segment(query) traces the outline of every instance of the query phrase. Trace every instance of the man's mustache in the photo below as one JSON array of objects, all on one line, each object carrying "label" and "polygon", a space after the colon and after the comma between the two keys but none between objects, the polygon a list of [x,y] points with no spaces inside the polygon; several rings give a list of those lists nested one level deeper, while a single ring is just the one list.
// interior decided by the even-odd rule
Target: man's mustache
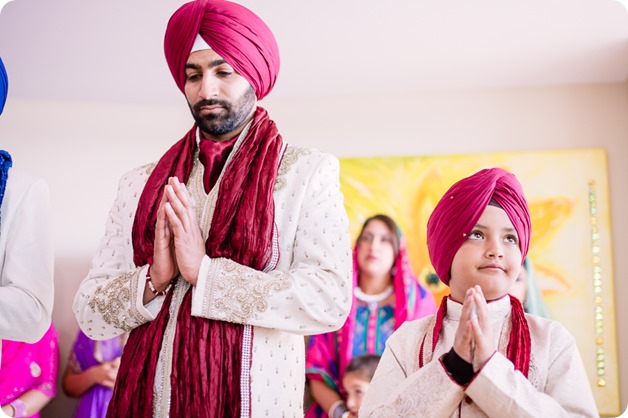
[{"label": "man's mustache", "polygon": [[200,112],[201,108],[205,106],[219,106],[224,108],[229,111],[231,107],[229,103],[226,101],[218,99],[208,99],[206,100],[202,100],[194,104],[193,108],[196,113]]}]

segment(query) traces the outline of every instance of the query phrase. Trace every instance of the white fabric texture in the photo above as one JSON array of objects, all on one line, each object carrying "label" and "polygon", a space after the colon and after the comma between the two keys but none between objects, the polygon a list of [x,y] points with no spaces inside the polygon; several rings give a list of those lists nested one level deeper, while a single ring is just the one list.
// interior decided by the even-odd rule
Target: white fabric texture
[{"label": "white fabric texture", "polygon": [[[226,259],[211,259],[206,256],[202,263],[193,297],[192,314],[196,316],[253,325],[251,381],[251,416],[302,416],[304,385],[304,335],[334,331],[341,327],[348,314],[351,301],[351,250],[347,217],[339,187],[339,163],[335,157],[314,150],[288,147],[282,159],[274,194],[279,257],[277,268],[269,272],[261,272]],[[140,194],[154,164],[130,171],[121,179],[118,195],[106,223],[106,231],[89,273],[77,292],[73,308],[80,326],[89,337],[96,339],[110,338],[153,319],[163,303],[163,297],[158,297],[145,306],[141,306],[145,279],[145,267],[136,268],[133,263],[131,230]],[[159,385],[160,373],[168,375],[168,361],[164,360],[158,370],[155,391],[167,396],[167,389]],[[194,199],[200,193],[192,178],[202,178],[202,172],[197,175],[193,173],[187,185]],[[175,286],[172,305],[176,308],[185,289],[181,286]],[[160,356],[169,357],[169,339],[165,337]],[[167,408],[165,397],[163,409],[157,408],[157,416],[163,416]],[[201,228],[205,221],[201,212]]]},{"label": "white fabric texture", "polygon": [[34,178],[12,167],[9,174],[1,211],[0,238],[0,339],[12,340],[33,343],[39,340],[50,327],[54,296],[53,276],[54,272],[54,260],[51,212],[48,187],[44,180]]},{"label": "white fabric texture", "polygon": [[[513,364],[505,357],[507,338],[500,340],[498,351],[489,360],[465,388],[459,385],[450,377],[441,361],[442,356],[451,349],[458,324],[462,305],[448,300],[448,311],[431,361],[419,369],[419,347],[430,326],[433,316],[405,323],[391,336],[360,410],[360,417],[495,417],[599,417],[587,377],[574,339],[562,325],[555,321],[526,314],[531,334],[531,358],[528,379],[514,368]],[[510,321],[510,301],[507,297],[488,304],[490,314],[494,329],[510,331],[505,321]]]}]

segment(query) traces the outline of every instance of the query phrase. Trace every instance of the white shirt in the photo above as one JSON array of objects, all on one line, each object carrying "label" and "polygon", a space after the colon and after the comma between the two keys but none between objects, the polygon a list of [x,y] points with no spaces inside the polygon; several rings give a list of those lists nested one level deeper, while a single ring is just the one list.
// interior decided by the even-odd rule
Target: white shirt
[{"label": "white shirt", "polygon": [[466,387],[458,385],[448,374],[440,358],[451,349],[459,321],[462,305],[448,300],[447,311],[441,332],[431,360],[420,369],[419,364],[419,348],[424,335],[429,334],[423,349],[431,349],[431,342],[428,343],[433,316],[404,323],[387,341],[387,345],[360,410],[360,417],[441,417],[520,417],[527,418],[550,417],[599,417],[586,373],[574,339],[559,322],[526,314],[531,337],[531,354],[528,378],[514,368],[513,364],[505,356],[510,330],[510,299],[506,297],[488,304],[493,329],[503,330],[494,336],[498,341],[498,351],[487,362]]},{"label": "white shirt", "polygon": [[35,179],[12,167],[9,174],[1,209],[0,228],[0,339],[12,340],[33,343],[39,340],[50,326],[54,296],[53,279],[54,263],[53,240],[48,185],[41,179]]}]

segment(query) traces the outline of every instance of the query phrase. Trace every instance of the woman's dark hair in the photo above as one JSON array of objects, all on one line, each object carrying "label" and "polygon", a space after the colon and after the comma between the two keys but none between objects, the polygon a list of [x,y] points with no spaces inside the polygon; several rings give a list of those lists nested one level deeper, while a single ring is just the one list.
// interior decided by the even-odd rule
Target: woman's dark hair
[{"label": "woman's dark hair", "polygon": [[386,215],[382,214],[377,214],[373,216],[366,219],[362,226],[358,240],[358,242],[361,238],[365,228],[372,220],[378,220],[384,223],[387,227],[391,233],[393,237],[392,243],[395,259],[399,253],[400,241],[400,234],[398,226],[392,218]]},{"label": "woman's dark hair", "polygon": [[348,364],[345,371],[345,375],[351,372],[358,374],[366,380],[370,382],[374,374],[380,360],[381,356],[376,354],[365,354],[359,356],[353,357]]}]

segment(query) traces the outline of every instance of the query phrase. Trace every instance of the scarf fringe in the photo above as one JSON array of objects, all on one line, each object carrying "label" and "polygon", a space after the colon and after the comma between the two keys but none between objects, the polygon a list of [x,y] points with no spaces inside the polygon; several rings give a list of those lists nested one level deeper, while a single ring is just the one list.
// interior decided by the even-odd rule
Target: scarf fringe
[{"label": "scarf fringe", "polygon": [[[519,370],[526,378],[528,377],[531,348],[531,339],[528,325],[523,308],[519,300],[509,295],[511,302],[511,313],[512,329],[507,348],[507,357],[513,364],[516,370]],[[432,337],[431,351],[434,352],[443,325],[443,321],[447,311],[447,301],[448,297],[444,297],[437,312]],[[424,337],[419,348],[419,366],[423,366],[424,345],[425,339]]]}]

